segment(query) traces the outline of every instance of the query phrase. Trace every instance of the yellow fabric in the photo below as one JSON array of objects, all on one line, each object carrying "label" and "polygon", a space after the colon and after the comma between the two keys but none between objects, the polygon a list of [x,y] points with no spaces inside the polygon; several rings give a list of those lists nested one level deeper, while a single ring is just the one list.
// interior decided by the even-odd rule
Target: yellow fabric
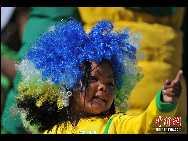
[{"label": "yellow fabric", "polygon": [[[81,17],[82,21],[85,23],[85,27],[88,33],[92,26],[98,21],[102,19],[106,19],[114,21],[117,28],[121,27],[122,28],[129,27],[131,31],[134,31],[135,33],[142,32],[142,39],[141,52],[146,52],[146,58],[137,62],[143,69],[144,77],[141,82],[138,83],[131,93],[129,100],[129,107],[130,107],[127,111],[127,115],[138,115],[144,112],[155,95],[159,89],[161,89],[165,80],[168,79],[173,80],[178,72],[182,67],[182,53],[183,49],[182,40],[183,35],[180,29],[182,24],[184,9],[183,7],[177,7],[176,13],[170,16],[161,17],[157,17],[148,14],[135,11],[121,7],[78,7]],[[187,86],[184,77],[182,79],[182,88],[183,86],[182,94],[179,100],[178,99],[179,104],[178,109],[175,116],[180,116],[182,119],[182,125],[183,133],[187,133]]]},{"label": "yellow fabric", "polygon": [[[58,128],[57,125],[50,131],[49,132],[45,131],[44,134],[103,134],[107,124],[110,119],[113,118],[113,119],[109,127],[108,134],[145,134],[152,133],[157,129],[154,127],[158,127],[158,125],[155,120],[159,118],[159,116],[164,117],[174,117],[174,115],[176,111],[176,109],[175,108],[172,112],[166,113],[161,112],[157,109],[156,104],[156,97],[155,97],[150,104],[146,111],[142,114],[138,116],[131,116],[123,114],[115,114],[109,117],[101,116],[97,116],[85,119],[80,119],[80,120],[75,128],[74,128],[70,122],[69,120],[67,123],[68,124],[62,123]],[[162,125],[161,127],[165,126],[161,124]],[[162,132],[157,132],[160,133]]]},{"label": "yellow fabric", "polygon": [[110,20],[112,20],[116,22],[124,21],[129,22],[144,22],[152,24],[154,23],[158,23],[163,25],[167,25],[171,26],[175,28],[180,28],[182,24],[182,20],[183,16],[184,8],[180,7],[178,7],[176,12],[174,15],[162,17],[156,17],[152,15],[135,11],[121,7],[78,7],[81,16],[81,20],[86,23],[88,24],[95,23],[100,20],[104,18]]}]

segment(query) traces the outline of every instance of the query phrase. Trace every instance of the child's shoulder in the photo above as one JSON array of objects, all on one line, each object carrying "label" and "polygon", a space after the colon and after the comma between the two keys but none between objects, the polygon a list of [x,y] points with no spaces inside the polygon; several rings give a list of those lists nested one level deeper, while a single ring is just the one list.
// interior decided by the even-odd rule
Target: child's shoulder
[{"label": "child's shoulder", "polygon": [[130,117],[130,116],[125,113],[121,112],[117,113],[116,113],[112,115],[111,114],[108,118],[110,119],[108,120],[115,119],[126,118],[127,116],[127,118]]},{"label": "child's shoulder", "polygon": [[110,116],[110,118],[123,116],[128,116],[126,113],[122,112],[118,112]]},{"label": "child's shoulder", "polygon": [[127,114],[122,112],[120,112],[110,115],[108,115],[104,116],[106,115],[98,116],[90,117],[91,119],[95,118],[93,119],[108,119],[109,120],[115,117],[118,118],[122,116],[129,116]]}]

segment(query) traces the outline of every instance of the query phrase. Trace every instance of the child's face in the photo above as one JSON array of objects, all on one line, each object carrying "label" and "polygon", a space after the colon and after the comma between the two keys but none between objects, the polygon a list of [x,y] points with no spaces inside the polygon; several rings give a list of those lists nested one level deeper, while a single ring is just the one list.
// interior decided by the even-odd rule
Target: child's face
[{"label": "child's face", "polygon": [[[88,80],[88,86],[86,90],[86,95],[84,100],[84,97],[85,93],[85,89],[84,89],[80,92],[76,91],[74,95],[73,93],[73,97],[71,100],[71,107],[75,115],[77,112],[78,114],[81,113],[88,115],[99,114],[108,110],[110,107],[113,101],[114,97],[114,88],[113,90],[114,84],[114,80],[113,71],[111,66],[109,62],[105,61],[104,61],[98,66],[99,65],[95,62],[92,62],[91,66],[91,70],[93,70],[90,74]],[[84,102],[85,100],[85,108],[84,106]]]}]

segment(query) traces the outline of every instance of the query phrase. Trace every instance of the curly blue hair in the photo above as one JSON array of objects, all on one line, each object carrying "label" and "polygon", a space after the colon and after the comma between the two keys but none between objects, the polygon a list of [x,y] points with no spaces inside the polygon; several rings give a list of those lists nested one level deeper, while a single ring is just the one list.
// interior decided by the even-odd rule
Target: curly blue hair
[{"label": "curly blue hair", "polygon": [[139,39],[126,28],[123,30],[118,30],[114,31],[114,23],[107,20],[102,20],[96,23],[96,24],[87,35],[82,24],[74,20],[69,20],[66,24],[60,22],[51,27],[48,32],[41,34],[40,38],[31,46],[26,55],[26,59],[22,60],[17,67],[18,71],[21,71],[22,77],[17,89],[19,94],[17,98],[18,102],[18,107],[25,109],[27,118],[25,119],[30,121],[29,126],[32,124],[40,124],[41,131],[52,128],[53,126],[69,119],[68,106],[69,101],[66,97],[66,93],[74,90],[78,82],[82,81],[86,87],[87,83],[87,77],[91,70],[89,69],[93,60],[99,64],[104,60],[107,60],[111,65],[113,69],[115,83],[114,88],[114,105],[120,109],[118,110],[124,112],[127,108],[127,103],[126,101],[135,85],[143,78],[143,74],[141,74],[142,68],[137,65],[137,60],[141,58],[138,52],[140,42],[134,43],[135,39]]},{"label": "curly blue hair", "polygon": [[104,20],[97,22],[96,26],[93,28],[89,34],[86,34],[81,23],[72,20],[65,24],[56,24],[53,30],[49,32],[42,34],[41,38],[36,41],[36,43],[32,49],[28,51],[27,56],[28,60],[30,60],[35,64],[37,69],[42,69],[42,77],[44,81],[51,76],[52,81],[56,84],[66,84],[67,89],[74,89],[75,86],[78,80],[80,80],[82,76],[82,73],[80,69],[80,65],[87,60],[91,62],[93,61],[100,62],[104,59],[107,59],[112,65],[115,75],[115,81],[117,85],[118,89],[121,89],[122,83],[122,76],[125,72],[125,67],[124,60],[127,56],[132,60],[136,60],[136,48],[125,41],[129,38],[126,28],[123,32],[118,31],[113,33],[114,26],[112,22]]}]

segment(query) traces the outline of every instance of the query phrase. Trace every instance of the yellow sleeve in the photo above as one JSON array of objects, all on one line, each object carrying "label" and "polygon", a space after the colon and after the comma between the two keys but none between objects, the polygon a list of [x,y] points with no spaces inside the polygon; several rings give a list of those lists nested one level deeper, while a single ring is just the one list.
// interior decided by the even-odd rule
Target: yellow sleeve
[{"label": "yellow sleeve", "polygon": [[[160,115],[163,118],[167,117],[168,119],[169,117],[173,118],[175,114],[177,105],[177,102],[171,103],[165,103],[160,101],[161,90],[160,90],[150,104],[144,113],[138,116],[134,116],[122,115],[114,117],[112,124],[109,128],[109,132],[107,133],[111,133],[115,130],[117,134],[141,134],[156,133],[156,132],[156,127],[160,127],[158,125],[158,123],[156,123],[156,119],[158,119]],[[164,127],[164,121],[161,122],[161,127]],[[157,133],[161,133],[162,132],[157,132]],[[114,127],[115,129],[113,129]]]}]

